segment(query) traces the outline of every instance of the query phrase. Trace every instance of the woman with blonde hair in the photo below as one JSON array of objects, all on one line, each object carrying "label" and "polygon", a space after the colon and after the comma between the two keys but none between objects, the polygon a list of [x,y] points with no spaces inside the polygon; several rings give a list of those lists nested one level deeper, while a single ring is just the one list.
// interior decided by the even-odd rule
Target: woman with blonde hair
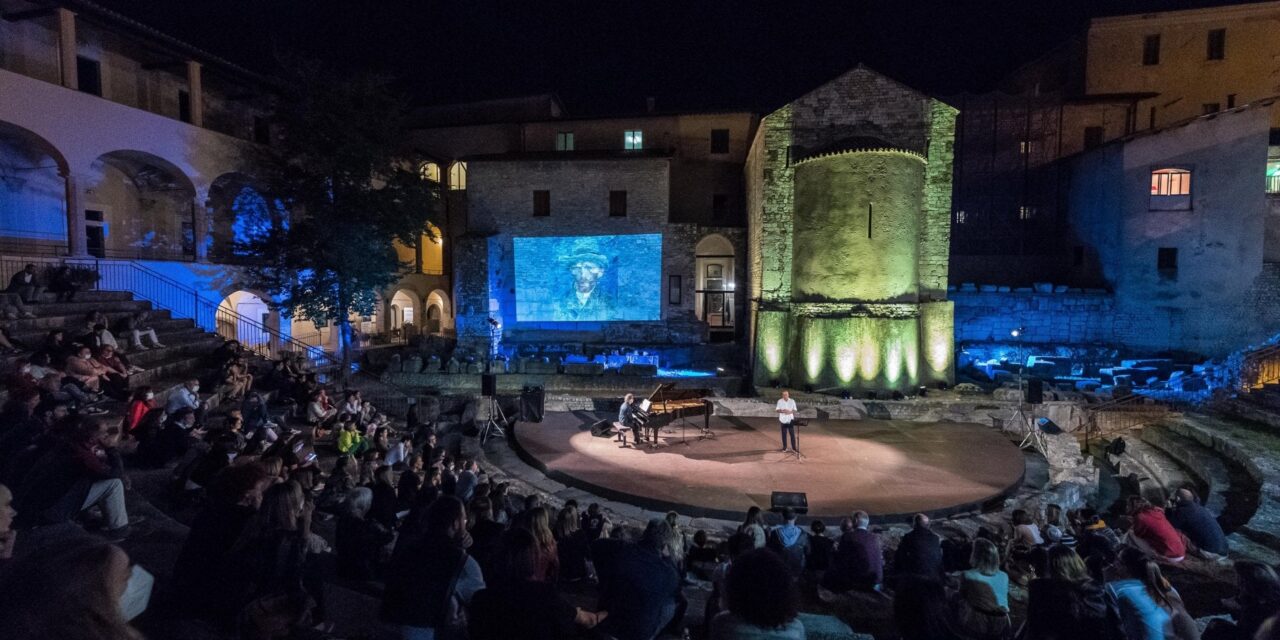
[{"label": "woman with blonde hair", "polygon": [[588,563],[590,541],[588,535],[581,527],[581,519],[576,506],[567,505],[558,512],[552,532],[556,543],[561,581],[572,582],[588,578],[591,573]]},{"label": "woman with blonde hair", "polygon": [[559,553],[554,534],[551,528],[549,511],[546,507],[538,506],[523,512],[518,516],[514,526],[530,531],[535,538],[541,551],[544,574],[548,580],[554,581],[559,573]]},{"label": "woman with blonde hair", "polygon": [[87,538],[61,542],[35,551],[8,569],[0,583],[0,618],[3,622],[3,636],[10,640],[140,640],[142,635],[130,626],[122,612],[121,601],[127,591],[131,573],[129,556],[117,546]]},{"label": "woman with blonde hair", "polygon": [[956,602],[958,631],[976,640],[998,640],[1008,637],[1012,626],[1009,617],[1008,593],[1009,581],[1008,575],[1000,569],[1000,555],[994,543],[984,538],[974,540],[970,561],[972,568],[960,574],[960,586]]}]

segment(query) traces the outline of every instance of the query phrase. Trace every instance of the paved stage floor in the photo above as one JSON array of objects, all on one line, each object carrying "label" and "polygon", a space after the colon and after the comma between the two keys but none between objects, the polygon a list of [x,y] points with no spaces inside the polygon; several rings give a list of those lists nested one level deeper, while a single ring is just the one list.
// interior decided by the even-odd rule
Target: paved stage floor
[{"label": "paved stage floor", "polygon": [[711,417],[712,439],[698,439],[700,419],[690,422],[682,445],[679,425],[662,431],[663,444],[655,449],[622,448],[614,439],[591,436],[590,425],[609,416],[594,411],[547,413],[542,423],[518,423],[512,442],[521,456],[556,480],[608,498],[656,510],[675,509],[684,515],[736,519],[752,504],[768,509],[772,490],[807,492],[811,516],[830,520],[860,508],[887,521],[922,511],[940,515],[976,509],[983,503],[1018,488],[1026,471],[1022,452],[1001,433],[978,424],[867,420],[811,420],[800,429],[800,447],[807,457],[801,462],[780,452],[778,421],[768,418]]}]

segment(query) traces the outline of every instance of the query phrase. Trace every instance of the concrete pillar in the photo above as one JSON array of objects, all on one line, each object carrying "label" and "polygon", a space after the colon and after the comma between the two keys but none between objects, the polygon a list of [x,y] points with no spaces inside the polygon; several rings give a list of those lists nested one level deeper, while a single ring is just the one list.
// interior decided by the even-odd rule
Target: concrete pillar
[{"label": "concrete pillar", "polygon": [[202,64],[189,59],[186,64],[190,107],[190,124],[199,127],[203,127]]},{"label": "concrete pillar", "polygon": [[192,212],[193,236],[195,248],[195,258],[197,262],[208,262],[208,221],[210,217],[206,207],[202,202],[202,198],[198,197],[192,202]]},{"label": "concrete pillar", "polygon": [[74,90],[78,89],[77,61],[76,14],[68,9],[59,7],[57,11],[59,34],[59,66],[62,86]]},{"label": "concrete pillar", "polygon": [[73,174],[66,172],[60,174],[64,180],[69,255],[73,257],[86,257],[88,253],[83,193],[80,180]]}]

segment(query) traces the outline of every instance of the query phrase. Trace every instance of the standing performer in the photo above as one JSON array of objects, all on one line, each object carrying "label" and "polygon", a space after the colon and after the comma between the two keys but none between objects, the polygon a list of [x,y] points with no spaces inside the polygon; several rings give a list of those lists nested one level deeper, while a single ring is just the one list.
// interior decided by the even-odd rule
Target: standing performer
[{"label": "standing performer", "polygon": [[[640,442],[641,437],[639,425],[636,419],[636,408],[634,405],[634,394],[629,393],[625,395],[619,410],[617,423],[622,426],[631,428],[635,441],[635,446],[638,447]],[[624,448],[626,444],[626,436],[624,431],[622,437]]]},{"label": "standing performer", "polygon": [[[784,390],[780,399],[775,406],[779,417],[782,443],[781,453],[791,450],[798,452],[794,420],[797,409],[796,402],[790,398],[789,391]],[[788,436],[791,440],[788,447]]]}]

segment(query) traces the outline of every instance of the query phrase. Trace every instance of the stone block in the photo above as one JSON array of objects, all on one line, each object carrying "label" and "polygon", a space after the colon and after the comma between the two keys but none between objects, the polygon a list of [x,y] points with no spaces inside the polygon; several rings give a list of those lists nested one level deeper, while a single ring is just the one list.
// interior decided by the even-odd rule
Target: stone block
[{"label": "stone block", "polygon": [[1053,288],[1053,293],[1064,293],[1068,292],[1069,287],[1066,285],[1058,285]]},{"label": "stone block", "polygon": [[1054,285],[1052,283],[1044,282],[1037,282],[1032,284],[1036,292],[1041,293],[1052,293],[1054,289]]},{"label": "stone block", "polygon": [[563,366],[565,375],[601,375],[605,372],[605,367],[602,363],[592,362],[587,362],[583,363],[565,363]]},{"label": "stone block", "polygon": [[996,285],[984,284],[979,286],[979,291],[984,292],[990,293],[994,293],[998,292],[999,287]]}]

